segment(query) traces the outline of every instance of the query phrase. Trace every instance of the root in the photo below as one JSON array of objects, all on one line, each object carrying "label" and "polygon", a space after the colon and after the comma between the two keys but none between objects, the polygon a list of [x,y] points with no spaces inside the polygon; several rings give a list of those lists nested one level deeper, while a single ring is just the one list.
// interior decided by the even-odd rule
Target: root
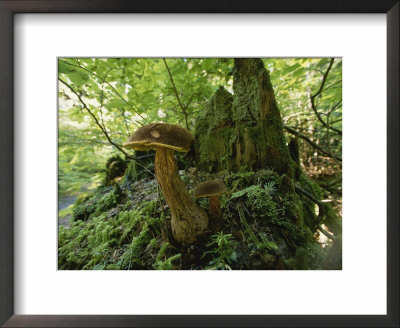
[{"label": "root", "polygon": [[298,192],[302,194],[307,198],[318,205],[319,209],[319,213],[316,220],[316,225],[321,232],[322,233],[328,238],[332,240],[336,240],[336,237],[327,232],[321,225],[322,220],[326,213],[325,209],[321,201],[320,201],[311,194],[305,190],[300,187],[300,186],[296,184],[295,189]]}]

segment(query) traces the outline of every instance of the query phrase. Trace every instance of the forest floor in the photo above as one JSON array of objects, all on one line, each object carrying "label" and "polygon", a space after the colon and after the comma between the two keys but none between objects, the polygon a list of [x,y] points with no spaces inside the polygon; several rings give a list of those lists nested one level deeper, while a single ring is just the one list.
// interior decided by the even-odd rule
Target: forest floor
[{"label": "forest floor", "polygon": [[[59,220],[59,269],[205,269],[220,268],[245,269],[318,269],[326,256],[322,250],[328,244],[326,238],[315,236],[314,244],[305,232],[298,232],[290,219],[285,217],[282,209],[292,205],[292,199],[285,199],[279,189],[280,177],[268,170],[261,170],[257,172],[247,171],[236,173],[221,172],[212,176],[225,182],[229,192],[221,197],[221,204],[223,208],[223,231],[213,235],[209,233],[201,243],[185,248],[173,244],[170,237],[170,213],[154,175],[147,174],[143,178],[132,180],[120,176],[112,186],[103,186],[76,197],[76,195],[60,198],[60,209],[65,209],[74,201],[70,214]],[[210,179],[209,174],[190,168],[186,171],[179,172],[189,191],[199,183]],[[208,199],[197,199],[200,206],[207,209]],[[304,237],[304,242],[296,239]],[[222,242],[223,247],[216,246]]]}]

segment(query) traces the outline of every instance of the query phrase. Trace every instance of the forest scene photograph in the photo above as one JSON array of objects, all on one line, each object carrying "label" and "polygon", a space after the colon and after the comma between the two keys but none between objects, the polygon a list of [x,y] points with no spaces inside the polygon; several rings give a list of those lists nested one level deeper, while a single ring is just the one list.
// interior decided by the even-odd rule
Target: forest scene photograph
[{"label": "forest scene photograph", "polygon": [[58,66],[58,270],[342,270],[342,58],[63,58],[59,57]]}]

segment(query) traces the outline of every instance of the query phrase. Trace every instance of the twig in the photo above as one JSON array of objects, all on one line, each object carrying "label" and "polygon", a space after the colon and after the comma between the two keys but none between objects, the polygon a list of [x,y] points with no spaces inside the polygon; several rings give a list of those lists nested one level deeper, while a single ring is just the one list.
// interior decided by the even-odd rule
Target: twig
[{"label": "twig", "polygon": [[284,121],[288,121],[291,118],[301,116],[308,116],[313,114],[308,111],[303,111],[305,112],[299,112],[295,113],[285,116],[282,118]]},{"label": "twig", "polygon": [[[105,80],[100,76],[84,67],[80,66],[81,65],[76,65],[67,61],[59,60],[64,63],[72,66],[77,67],[88,72],[90,74],[95,76],[100,79],[103,83],[105,83],[116,93],[118,97],[124,101],[135,113],[141,117],[143,121],[147,124],[149,123],[130,103],[122,97],[119,93],[110,83]],[[135,121],[139,124],[143,126],[143,125],[144,124],[139,121]]]},{"label": "twig", "polygon": [[[104,128],[105,124],[104,123],[102,109],[104,105],[104,84],[106,83],[102,83],[101,94],[100,111],[100,115],[103,126]],[[125,135],[124,133],[125,138],[127,135],[129,138],[129,128],[127,123],[125,114],[123,109],[121,109],[121,113],[126,130],[127,131]],[[109,72],[115,69],[125,70],[124,68],[116,67],[112,67],[108,69],[103,78],[103,79],[105,82],[109,73]]]},{"label": "twig", "polygon": [[319,113],[316,107],[315,100],[316,97],[321,94],[322,91],[327,79],[329,73],[332,67],[334,62],[334,58],[331,58],[330,62],[326,71],[323,76],[323,79],[321,83],[320,87],[317,92],[313,95],[310,96],[311,106],[318,119],[323,125],[325,127],[327,127],[341,135],[342,135],[342,131],[328,125],[327,124],[322,118]]},{"label": "twig", "polygon": [[331,112],[341,105],[342,101],[342,99],[340,100],[334,105],[330,111]]},{"label": "twig", "polygon": [[[104,103],[104,83],[102,82],[101,94],[100,99],[101,100],[100,103],[99,112],[100,110],[100,118],[103,126],[105,129],[105,126],[103,118],[103,113],[102,111]],[[108,75],[111,70],[116,69],[116,67],[112,67],[108,69],[103,78],[103,79],[105,82]],[[78,63],[79,65],[79,62]]]},{"label": "twig", "polygon": [[105,128],[101,124],[98,120],[94,113],[90,111],[90,110],[86,104],[75,90],[64,81],[62,79],[58,78],[60,82],[61,82],[71,90],[78,98],[82,105],[88,112],[90,114],[109,142],[109,143],[115,147],[120,151],[128,158],[132,160],[135,160],[137,164],[138,164],[149,173],[155,177],[156,177],[153,173],[144,166],[138,159],[154,156],[154,154],[150,154],[137,157],[132,156],[127,154],[121,147],[121,146],[112,141],[107,132]]},{"label": "twig", "polygon": [[156,178],[156,175],[152,172],[146,167],[145,166],[144,164],[139,161],[135,159],[136,163],[138,164],[145,170],[155,178]]},{"label": "twig", "polygon": [[187,110],[187,109],[191,103],[193,99],[194,95],[193,93],[190,98],[186,104],[185,106],[185,110]]},{"label": "twig", "polygon": [[342,79],[339,80],[331,84],[321,91],[321,93],[331,88],[335,85],[343,81],[342,80]]},{"label": "twig", "polygon": [[135,160],[138,165],[139,165],[149,173],[155,177],[157,177],[138,160],[147,157],[154,156],[154,154],[150,154],[137,157],[132,156],[128,154],[123,150],[121,146],[112,141],[105,128],[106,127],[103,127],[94,114],[88,107],[86,104],[77,92],[70,86],[64,81],[62,79],[58,78],[60,82],[61,82],[71,90],[78,98],[82,105],[88,112],[92,117],[105,136],[109,143],[115,147],[125,155],[127,159]]},{"label": "twig", "polygon": [[101,125],[96,116],[92,113],[88,107],[77,92],[70,87],[66,82],[59,78],[58,79],[66,86],[77,96],[84,108],[85,108],[95,121],[109,142],[111,144],[124,154],[126,157],[132,160],[135,160],[138,165],[139,165],[149,173],[155,177],[157,177],[139,161],[139,159],[147,157],[154,156],[154,154],[150,154],[137,157],[132,156],[127,154],[121,147],[121,146],[112,141],[107,132],[105,128]]},{"label": "twig", "polygon": [[326,81],[329,73],[332,67],[334,62],[334,58],[331,58],[327,69],[323,75],[323,79],[321,83],[320,87],[317,92],[313,95],[312,94],[311,98],[314,98],[319,95],[322,91]]},{"label": "twig", "polygon": [[[284,125],[284,128],[289,132],[292,134],[293,134],[306,141],[307,142],[316,149],[318,150],[325,155],[333,158],[332,154],[329,152],[323,149],[311,140],[304,135],[299,132],[288,126]],[[336,157],[337,162],[338,161],[342,161],[343,160],[339,157]]]},{"label": "twig", "polygon": [[131,159],[135,159],[135,158],[129,155],[123,150],[121,146],[112,141],[106,130],[98,120],[96,116],[94,114],[88,107],[79,94],[70,86],[64,81],[60,78],[57,79],[64,84],[67,88],[77,96],[82,105],[90,115],[91,115],[95,122],[101,130],[104,135],[111,145],[112,145],[125,155],[126,157]]},{"label": "twig", "polygon": [[328,148],[332,158],[336,161],[337,164],[342,165],[333,153],[331,148],[330,143],[329,127],[329,122],[331,113],[334,109],[336,107],[334,107],[328,112],[327,117],[327,124],[326,135]]},{"label": "twig", "polygon": [[182,112],[184,116],[186,126],[186,130],[187,128],[189,131],[188,118],[187,111],[186,110],[191,100],[189,102],[186,107],[183,105],[177,91],[172,75],[165,58],[163,58],[164,63],[168,72],[174,91],[175,95],[180,106],[182,110]]}]

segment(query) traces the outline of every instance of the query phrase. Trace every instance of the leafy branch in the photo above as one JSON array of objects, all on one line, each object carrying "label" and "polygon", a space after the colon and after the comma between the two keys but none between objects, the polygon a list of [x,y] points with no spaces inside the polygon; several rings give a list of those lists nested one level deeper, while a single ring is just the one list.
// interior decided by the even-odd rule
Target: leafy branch
[{"label": "leafy branch", "polygon": [[[311,106],[318,119],[323,125],[325,127],[332,130],[341,135],[342,135],[342,131],[331,126],[329,126],[329,124],[323,120],[321,116],[316,107],[315,98],[319,95],[324,91],[324,88],[327,78],[332,67],[334,62],[334,58],[331,58],[330,62],[327,69],[323,75],[323,78],[320,86],[317,92],[314,94],[310,96]],[[332,86],[332,85],[327,88],[327,89]]]},{"label": "leafy branch", "polygon": [[[102,77],[93,72],[86,68],[81,66],[78,64],[74,64],[60,59],[60,62],[62,62],[68,65],[80,68],[81,69],[96,77],[109,86],[121,100],[125,103],[147,124],[149,123],[130,103],[108,82]],[[144,124],[139,121],[135,121],[142,126]]]},{"label": "leafy branch", "polygon": [[83,107],[89,114],[93,119],[96,124],[100,129],[103,134],[111,145],[112,145],[126,156],[127,158],[134,159],[134,158],[126,153],[119,144],[115,143],[110,137],[105,127],[101,124],[96,116],[89,108],[83,100],[82,98],[70,85],[60,78],[57,79],[66,86],[70,91],[76,95]]},{"label": "leafy branch", "polygon": [[[104,127],[104,122],[103,118],[102,111],[104,104],[104,84],[106,83],[102,83],[101,93],[100,100],[100,105],[99,109],[100,113],[100,117],[103,125]],[[123,110],[122,109],[122,113],[121,113],[126,130],[127,131],[129,131],[129,128],[126,119],[126,117]],[[123,69],[124,68],[112,67],[108,69],[103,78],[104,81],[106,81],[108,74],[114,69]]]},{"label": "leafy branch", "polygon": [[189,130],[188,119],[187,109],[192,100],[192,96],[186,105],[184,106],[180,98],[175,84],[173,79],[172,74],[168,65],[165,58],[163,58],[164,63],[168,72],[171,83],[173,87],[174,92],[180,107],[184,116],[186,128],[187,129]]},{"label": "leafy branch", "polygon": [[62,83],[74,94],[75,94],[85,110],[86,110],[93,119],[98,127],[99,127],[101,131],[106,138],[108,142],[118,150],[124,154],[128,159],[135,160],[137,164],[144,168],[147,171],[154,176],[155,176],[151,171],[147,169],[143,163],[141,163],[139,159],[142,158],[150,156],[148,155],[141,156],[139,157],[135,157],[128,154],[122,147],[122,146],[114,142],[110,137],[106,129],[105,125],[102,125],[96,116],[89,108],[83,100],[81,96],[66,82],[60,78],[57,79]]}]

